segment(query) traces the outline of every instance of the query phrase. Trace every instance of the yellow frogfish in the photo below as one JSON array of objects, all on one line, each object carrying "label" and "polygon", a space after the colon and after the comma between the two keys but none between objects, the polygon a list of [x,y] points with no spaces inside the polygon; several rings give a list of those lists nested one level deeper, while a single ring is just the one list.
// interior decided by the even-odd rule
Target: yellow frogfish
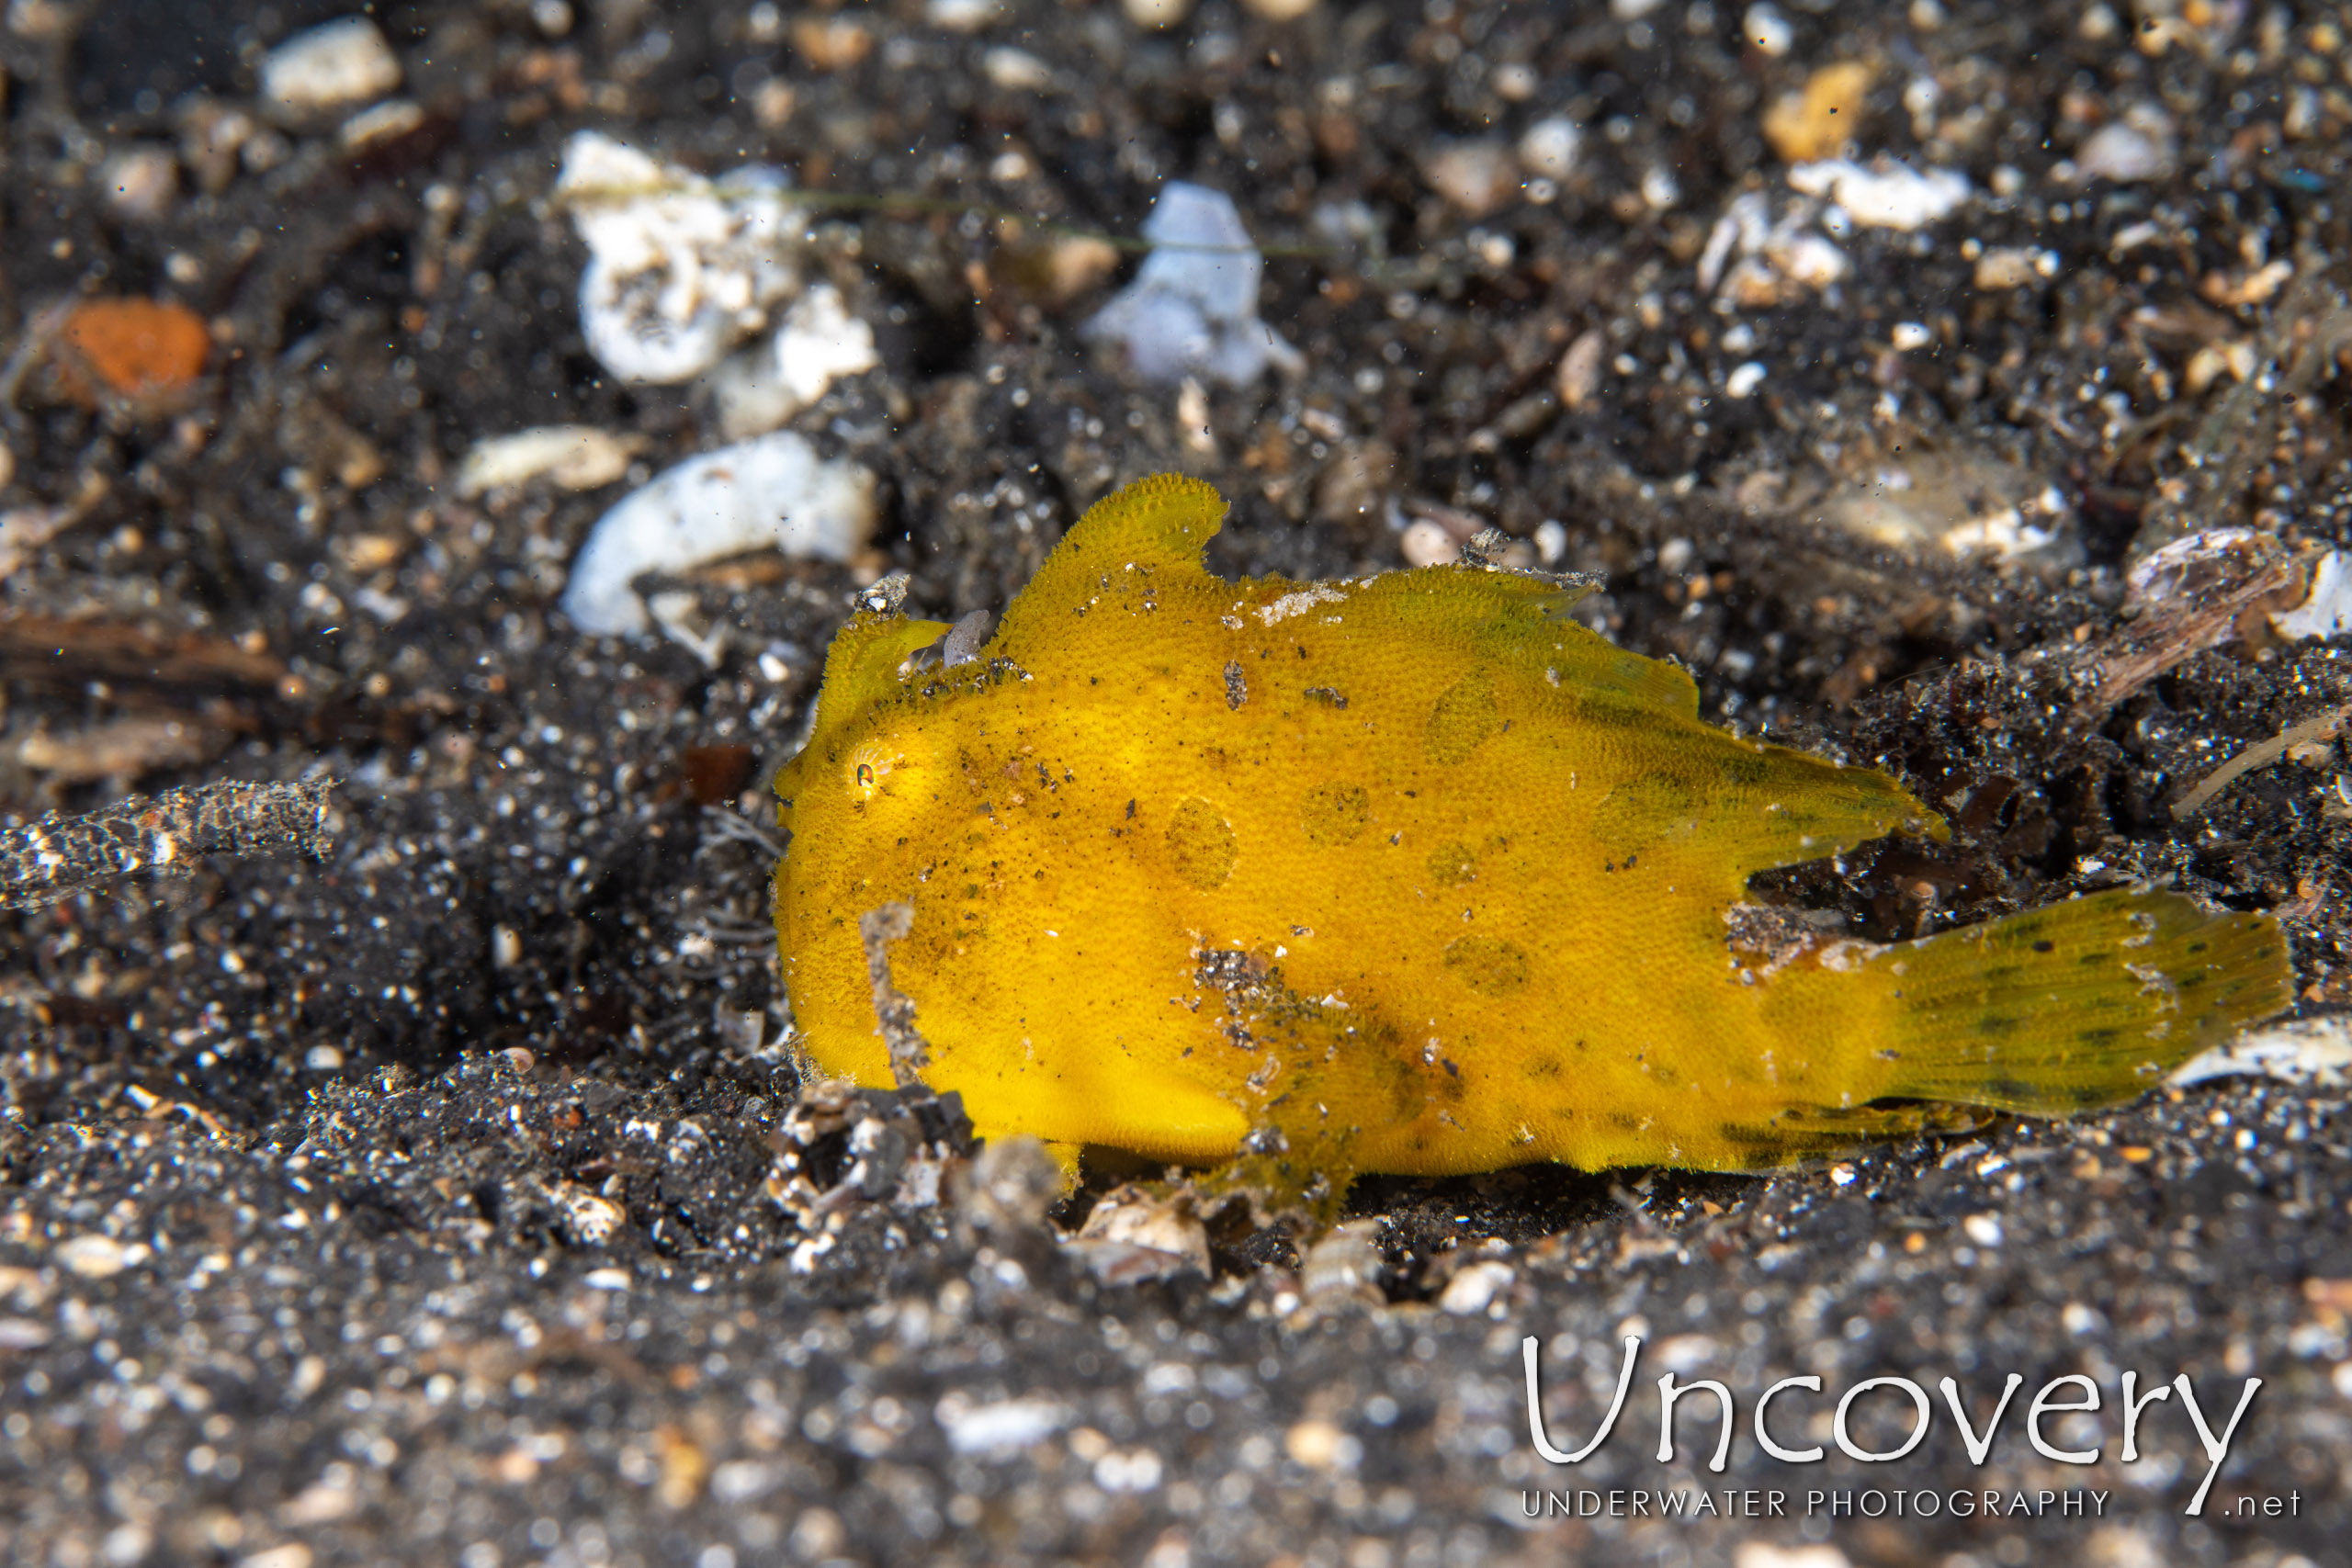
[{"label": "yellow frogfish", "polygon": [[1218,580],[1199,559],[1227,507],[1205,482],[1159,475],[1096,503],[1065,536],[993,632],[865,610],[831,644],[809,740],[776,780],[789,843],[774,885],[783,976],[806,1050],[822,1068],[877,1087],[892,1082],[860,920],[901,901],[913,918],[889,961],[931,1052],[925,1082],[959,1095],[978,1131],[1200,1165],[1283,1148],[1356,1172],[1461,1174],[1537,1161],[1749,1169],[1951,1120],[1941,1105],[2057,1115],[2131,1098],[2173,1064],[2290,1005],[2290,967],[2279,927],[2266,915],[2211,914],[2175,894],[2112,890],[1891,947],[1839,939],[1741,944],[1748,878],[1905,829],[1943,836],[1943,824],[1892,778],[1705,726],[1683,670],[1625,651],[1566,616],[1575,584],[1471,560],[1349,581]]}]

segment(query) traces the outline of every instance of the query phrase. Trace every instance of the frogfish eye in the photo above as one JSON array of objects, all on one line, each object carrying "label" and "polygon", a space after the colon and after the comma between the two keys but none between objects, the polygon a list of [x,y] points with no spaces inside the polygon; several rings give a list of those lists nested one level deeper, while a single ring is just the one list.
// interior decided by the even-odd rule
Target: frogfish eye
[{"label": "frogfish eye", "polygon": [[849,755],[843,779],[853,800],[861,803],[871,800],[884,792],[887,780],[909,761],[897,744],[886,740],[867,742],[854,749]]}]

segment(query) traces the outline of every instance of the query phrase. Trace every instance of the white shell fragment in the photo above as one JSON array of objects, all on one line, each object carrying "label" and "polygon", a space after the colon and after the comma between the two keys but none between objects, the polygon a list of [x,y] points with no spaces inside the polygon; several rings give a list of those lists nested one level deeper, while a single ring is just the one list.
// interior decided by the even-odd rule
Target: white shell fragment
[{"label": "white shell fragment", "polygon": [[598,636],[642,634],[651,626],[645,604],[630,585],[648,572],[677,573],[724,557],[769,546],[797,558],[846,561],[865,545],[875,525],[874,475],[854,461],[822,458],[806,437],[784,431],[694,457],[667,470],[616,505],[598,522],[574,561],[561,607],[582,633]]},{"label": "white shell fragment", "polygon": [[468,499],[544,477],[559,488],[569,491],[591,490],[620,479],[646,444],[642,435],[613,434],[589,425],[558,425],[534,428],[481,440],[467,454],[455,480],[458,497]]},{"label": "white shell fragment", "polygon": [[2174,1070],[2165,1080],[2171,1085],[2184,1087],[2226,1077],[2253,1077],[2335,1089],[2352,1080],[2352,1021],[2339,1015],[2285,1021],[2250,1032],[2229,1043],[2205,1051]]},{"label": "white shell fragment", "polygon": [[865,321],[850,314],[838,289],[822,282],[807,290],[788,310],[774,341],[774,359],[780,384],[805,406],[819,400],[836,378],[872,370],[879,366],[873,332]]},{"label": "white shell fragment", "polygon": [[737,171],[716,183],[653,159],[599,132],[582,132],[571,138],[555,189],[591,253],[579,292],[583,333],[592,354],[612,373],[628,381],[660,384],[682,382],[713,367],[735,343],[767,325],[769,309],[797,291],[800,279],[792,255],[799,227],[778,171],[757,166]]},{"label": "white shell fragment", "polygon": [[830,283],[817,283],[793,303],[772,340],[730,355],[708,378],[722,437],[734,442],[777,429],[820,399],[837,378],[876,369],[880,364],[870,325],[849,312],[840,292]]},{"label": "white shell fragment", "polygon": [[1867,166],[1847,159],[1831,159],[1793,165],[1786,176],[1792,188],[1807,195],[1826,197],[1841,208],[1855,225],[1911,231],[1949,215],[1967,200],[1972,191],[1965,175],[1944,169],[1916,170],[1892,159]]},{"label": "white shell fragment", "polygon": [[2314,570],[2310,594],[2302,605],[2271,617],[2272,626],[2282,636],[2295,639],[2332,637],[2352,629],[2352,559],[2343,552],[2331,550],[2321,557]]},{"label": "white shell fragment", "polygon": [[1155,381],[1175,383],[1193,374],[1240,388],[1256,380],[1270,364],[1290,374],[1304,368],[1303,356],[1257,317],[1257,299],[1263,264],[1231,198],[1224,193],[1180,181],[1167,182],[1141,231],[1155,246],[1133,282],[1084,326],[1086,336],[1120,341],[1139,375]]},{"label": "white shell fragment", "polygon": [[374,22],[364,17],[351,17],[317,27],[288,39],[266,56],[260,69],[262,96],[280,115],[300,118],[373,101],[395,91],[402,81],[401,64]]}]

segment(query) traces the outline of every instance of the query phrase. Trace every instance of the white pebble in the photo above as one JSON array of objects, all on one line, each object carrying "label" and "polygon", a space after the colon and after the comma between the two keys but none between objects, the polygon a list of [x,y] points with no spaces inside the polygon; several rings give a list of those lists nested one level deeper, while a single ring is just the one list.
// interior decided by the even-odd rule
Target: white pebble
[{"label": "white pebble", "polygon": [[1026,51],[1009,46],[989,48],[983,57],[983,71],[992,84],[1007,92],[1043,93],[1052,85],[1052,69],[1039,57]]},{"label": "white pebble", "polygon": [[2058,259],[2053,253],[2032,247],[1994,247],[1985,250],[1975,261],[1973,282],[1978,289],[1990,292],[2022,288],[2054,276]]},{"label": "white pebble", "polygon": [[1001,0],[927,0],[924,9],[924,17],[929,25],[948,31],[969,33],[979,30],[997,20],[1002,13]]},{"label": "white pebble", "polygon": [[973,1406],[953,1392],[940,1402],[933,1414],[956,1454],[984,1458],[1010,1457],[1031,1448],[1068,1425],[1069,1414],[1064,1406],[1047,1400],[1022,1397]]},{"label": "white pebble", "polygon": [[87,1279],[110,1278],[146,1257],[149,1250],[142,1245],[127,1245],[101,1234],[92,1233],[72,1237],[56,1247],[56,1259],[72,1274]]},{"label": "white pebble", "polygon": [[1466,1265],[1453,1275],[1438,1300],[1440,1310],[1454,1315],[1476,1315],[1486,1313],[1499,1293],[1510,1284],[1514,1272],[1509,1264],[1497,1260],[1485,1260]]},{"label": "white pebble", "polygon": [[1890,159],[1868,167],[1842,158],[1797,164],[1788,171],[1788,185],[1804,194],[1826,197],[1842,209],[1855,225],[1910,231],[1947,216],[1969,198],[1971,188],[1965,176],[1954,171],[1932,168],[1921,171]]},{"label": "white pebble", "polygon": [[1400,551],[1409,565],[1419,568],[1452,563],[1459,558],[1459,546],[1441,525],[1426,518],[1414,521],[1406,527],[1400,538]]},{"label": "white pebble", "polygon": [[100,173],[100,186],[107,206],[119,216],[134,221],[152,222],[168,216],[177,195],[178,176],[176,159],[171,152],[159,146],[131,148],[108,159]]},{"label": "white pebble", "polygon": [[401,83],[401,64],[374,22],[363,17],[350,17],[312,28],[285,41],[264,59],[260,71],[263,98],[283,114],[302,117],[373,100],[393,92]]},{"label": "white pebble", "polygon": [[1925,324],[1914,321],[1898,321],[1890,330],[1890,342],[1894,350],[1907,352],[1928,346],[1932,341],[1932,333]]},{"label": "white pebble", "polygon": [[591,426],[560,425],[532,428],[479,441],[464,458],[456,479],[456,493],[463,500],[544,477],[559,488],[571,491],[594,489],[619,479],[646,442],[639,435],[613,434]]},{"label": "white pebble", "polygon": [[875,525],[874,474],[848,459],[823,459],[807,438],[786,431],[707,453],[673,467],[614,506],[598,521],[574,561],[561,607],[584,635],[641,635],[651,623],[632,582],[647,572],[678,573],[707,561],[762,547],[774,547],[797,558],[846,561],[864,546]]},{"label": "white pebble", "polygon": [[1191,0],[1122,0],[1122,7],[1129,21],[1136,26],[1155,29],[1169,29],[1182,21],[1191,9]]},{"label": "white pebble", "polygon": [[1726,396],[1736,400],[1748,398],[1765,379],[1767,373],[1766,367],[1758,362],[1751,360],[1743,363],[1731,371],[1725,379],[1724,389]]},{"label": "white pebble", "polygon": [[1777,58],[1788,53],[1793,43],[1793,28],[1785,17],[1772,4],[1759,3],[1749,7],[1744,16],[1743,39],[1767,56]]},{"label": "white pebble", "polygon": [[2164,177],[2172,171],[2173,156],[2167,141],[2126,119],[2103,126],[2082,143],[2075,162],[2075,176],[2082,180],[2102,178],[2120,184],[2145,182]]},{"label": "white pebble", "polygon": [[1498,141],[1482,139],[1440,142],[1421,159],[1422,174],[1430,189],[1450,204],[1472,219],[1483,217],[1517,199],[1521,190],[1521,175],[1513,152]]},{"label": "white pebble", "polygon": [[1516,147],[1521,166],[1531,175],[1549,177],[1555,180],[1565,178],[1575,167],[1583,134],[1574,120],[1558,115],[1536,121],[1521,136]]}]

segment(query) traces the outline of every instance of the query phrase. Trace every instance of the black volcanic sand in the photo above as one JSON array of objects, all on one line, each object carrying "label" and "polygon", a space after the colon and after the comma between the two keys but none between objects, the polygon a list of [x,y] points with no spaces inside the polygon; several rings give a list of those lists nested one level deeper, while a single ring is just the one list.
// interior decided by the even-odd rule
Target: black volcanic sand
[{"label": "black volcanic sand", "polygon": [[[2339,1562],[2352,1518],[2352,1155],[2340,1090],[2238,1078],[2061,1124],[2009,1121],[1768,1177],[1532,1170],[1358,1187],[1355,1258],[1227,1226],[1205,1277],[1106,1285],[1064,1241],[1112,1176],[1048,1212],[1034,1170],[922,1106],[800,1100],[765,921],[763,782],[792,748],[852,592],[896,567],[926,615],[1001,607],[1083,506],[1125,479],[1178,467],[1235,500],[1214,568],[1314,576],[1397,567],[1406,519],[1489,523],[1609,579],[1583,613],[1623,645],[1690,666],[1711,718],[1892,768],[1954,818],[1951,845],[1893,844],[1770,879],[1765,894],[1903,937],[2144,876],[2286,919],[2307,1013],[2346,1000],[2347,819],[2332,732],[2180,813],[2180,791],[2234,754],[2352,701],[2338,649],[2271,637],[2256,603],[2226,643],[2124,600],[2134,541],[2228,525],[2288,556],[2343,540],[2352,454],[2342,364],[2352,22],[2337,6],[1872,4],[1336,5],[1278,23],[1218,0],[1158,34],[1110,6],[1015,1],[977,32],[943,31],[911,0],[867,8],[414,4],[377,7],[421,117],[355,154],[314,127],[128,211],[111,159],[179,145],[191,94],[253,114],[264,51],[342,7],[18,0],[1,31],[0,315],[12,353],[51,303],[85,292],[175,298],[214,322],[214,369],[184,409],[95,409],[36,355],[7,408],[8,509],[105,492],[0,584],[0,807],[20,818],[207,780],[338,775],[336,846],[323,863],[247,861],[0,916],[0,1556],[26,1563],[1216,1562],[2107,1565]],[[642,436],[650,470],[718,444],[706,397],[610,381],[584,349],[574,300],[585,251],[546,197],[568,136],[595,127],[710,173],[765,160],[820,191],[961,200],[1127,236],[1169,176],[1227,189],[1270,248],[1263,313],[1306,352],[1304,375],[1209,396],[1207,438],[1079,330],[1118,277],[1057,298],[994,216],[841,207],[819,214],[811,255],[876,331],[885,368],[841,384],[794,426],[882,476],[882,533],[860,570],[757,558],[684,580],[719,649],[582,638],[554,608],[565,561],[625,485],[455,500],[455,466],[479,437],[560,422]],[[1849,275],[1736,309],[1697,282],[1716,222],[1747,191],[1778,220],[1794,201],[1763,117],[1824,64],[1871,64],[1860,146],[1967,174],[1973,198],[1926,227],[1832,235]],[[1573,169],[1473,219],[1433,191],[1425,159],[1559,114],[1585,130]],[[1832,1441],[1838,1397],[1881,1375],[1925,1387],[1935,1425],[1907,1458],[1860,1464]],[[2011,561],[1859,535],[1839,518],[1988,516],[2018,502],[2052,547]],[[2121,1462],[2123,1375],[2147,1389],[2186,1372],[2216,1428],[2262,1378],[2199,1518],[2184,1515],[2210,1467],[2177,1393],[2144,1411],[2136,1462]],[[1614,1387],[1623,1337],[1645,1340],[1619,1429],[1582,1465],[1554,1467],[1530,1445],[1520,1345],[1536,1335],[1555,1443],[1582,1446]],[[1713,1472],[1714,1398],[1683,1402],[1673,1463],[1657,1461],[1658,1377],[1726,1383],[1738,1435]],[[1954,1378],[1980,1425],[2008,1373],[2025,1379],[1986,1462],[1972,1463],[1936,1382]],[[2148,678],[2078,712],[2082,660],[2153,642]],[[2139,126],[2146,178],[2064,179],[2115,125]],[[2028,1440],[2027,1404],[2062,1375],[2093,1379],[2098,1411],[2042,1417],[2049,1459]],[[1883,1387],[1850,1408],[1849,1443],[1899,1447],[1910,1402]],[[1757,1396],[1793,1376],[1771,1430],[1829,1457],[1786,1463],[1754,1441]],[[2015,287],[1978,287],[1987,254],[2034,252]],[[822,1201],[778,1203],[787,1150]],[[1558,365],[1590,333],[1589,379],[1563,394]]]}]

